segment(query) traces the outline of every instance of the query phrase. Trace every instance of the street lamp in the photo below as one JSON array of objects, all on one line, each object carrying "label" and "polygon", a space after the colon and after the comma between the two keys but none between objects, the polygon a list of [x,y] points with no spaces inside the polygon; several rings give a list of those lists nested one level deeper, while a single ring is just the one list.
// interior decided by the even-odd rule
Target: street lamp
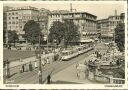
[{"label": "street lamp", "polygon": [[38,55],[39,63],[39,84],[40,84],[44,83],[42,81],[42,71],[41,58],[41,51],[40,42],[40,38],[41,38],[39,34],[39,55],[38,53],[39,57]]}]

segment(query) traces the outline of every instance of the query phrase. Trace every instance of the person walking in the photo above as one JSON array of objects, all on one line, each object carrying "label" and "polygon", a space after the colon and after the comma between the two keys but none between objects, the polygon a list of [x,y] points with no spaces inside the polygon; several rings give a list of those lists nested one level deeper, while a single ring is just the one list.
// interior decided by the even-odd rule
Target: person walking
[{"label": "person walking", "polygon": [[37,65],[37,61],[34,62],[35,68],[39,67]]},{"label": "person walking", "polygon": [[32,71],[32,63],[30,62],[29,66],[29,70]]},{"label": "person walking", "polygon": [[47,80],[47,84],[50,84],[51,82],[51,77],[52,76],[48,75]]},{"label": "person walking", "polygon": [[20,73],[22,73],[22,64],[20,67]]},{"label": "person walking", "polygon": [[24,72],[25,71],[24,64],[22,66],[22,72]]}]

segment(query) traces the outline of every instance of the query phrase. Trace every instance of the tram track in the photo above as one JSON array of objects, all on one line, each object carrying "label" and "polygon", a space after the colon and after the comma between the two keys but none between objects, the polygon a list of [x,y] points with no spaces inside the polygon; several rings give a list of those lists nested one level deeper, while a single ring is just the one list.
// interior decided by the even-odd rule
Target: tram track
[{"label": "tram track", "polygon": [[[59,71],[63,71],[62,70],[67,68],[71,65],[75,63],[80,61],[81,60],[85,59],[85,57],[86,57],[92,53],[94,51],[92,50],[90,51],[89,51],[78,56],[69,60],[70,61],[56,61],[51,64],[48,65],[47,63],[46,67],[42,68],[43,70],[43,79],[47,77],[46,76],[50,73],[48,72],[52,72],[49,70],[53,70],[52,76],[53,75],[59,72]],[[27,71],[25,74],[20,75],[17,77],[11,78],[15,81],[14,84],[29,84],[36,83],[34,84],[38,83],[38,69],[37,69],[33,71],[28,73]],[[54,71],[53,69],[54,67]]]}]

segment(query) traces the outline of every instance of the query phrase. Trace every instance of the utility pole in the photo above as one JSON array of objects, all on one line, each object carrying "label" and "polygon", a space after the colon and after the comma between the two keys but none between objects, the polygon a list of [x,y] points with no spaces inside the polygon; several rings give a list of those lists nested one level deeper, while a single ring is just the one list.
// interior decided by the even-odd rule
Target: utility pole
[{"label": "utility pole", "polygon": [[47,32],[46,31],[47,35],[47,52],[48,50],[48,39],[49,29],[49,25],[48,27],[49,23],[49,14],[47,18],[46,30]]},{"label": "utility pole", "polygon": [[42,71],[41,58],[41,53],[40,40],[41,36],[39,34],[39,84],[43,84],[42,79]]},{"label": "utility pole", "polygon": [[47,52],[48,50],[48,28],[47,30]]},{"label": "utility pole", "polygon": [[72,13],[72,3],[70,3],[70,10]]},{"label": "utility pole", "polygon": [[78,10],[74,9],[73,10],[72,3],[70,3],[70,4],[70,12],[76,11],[75,12]]}]

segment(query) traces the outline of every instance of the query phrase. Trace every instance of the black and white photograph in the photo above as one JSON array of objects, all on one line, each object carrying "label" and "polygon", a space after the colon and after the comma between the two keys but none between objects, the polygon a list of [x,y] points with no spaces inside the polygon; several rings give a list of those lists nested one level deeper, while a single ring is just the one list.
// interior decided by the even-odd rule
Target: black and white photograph
[{"label": "black and white photograph", "polygon": [[76,3],[68,1],[60,2],[55,1],[53,2],[35,2],[31,3],[27,2],[20,3],[12,2],[4,2],[3,5],[3,84],[45,84],[49,85],[55,84],[59,85],[60,84],[80,84],[116,84],[121,85],[126,83],[125,60],[125,35],[126,27],[125,29],[126,21],[126,6],[124,2],[120,2],[92,3],[82,2],[80,1]]}]

